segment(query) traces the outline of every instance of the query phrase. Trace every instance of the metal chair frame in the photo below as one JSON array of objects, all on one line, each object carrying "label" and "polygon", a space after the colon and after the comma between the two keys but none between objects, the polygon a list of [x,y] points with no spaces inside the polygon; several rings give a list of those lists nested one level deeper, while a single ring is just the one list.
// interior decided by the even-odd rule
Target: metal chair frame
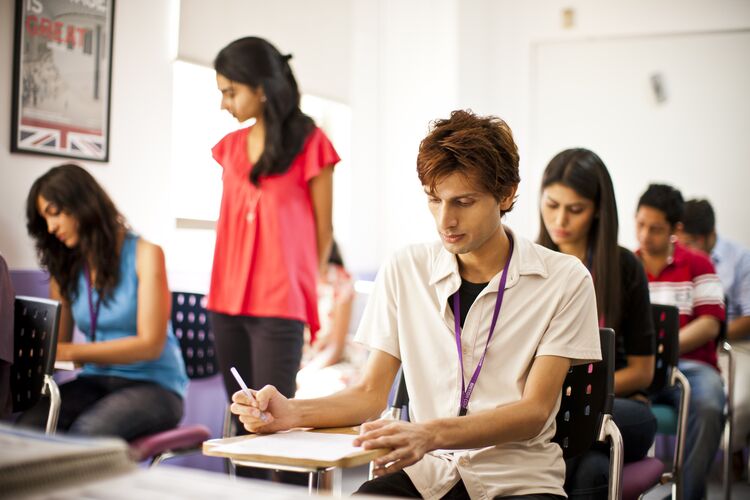
[{"label": "metal chair frame", "polygon": [[[731,489],[732,477],[732,452],[734,428],[733,424],[734,412],[734,392],[735,370],[736,359],[731,345],[727,339],[728,320],[720,323],[720,332],[717,340],[718,352],[718,356],[727,356],[727,373],[725,373],[725,394],[726,398],[725,411],[725,426],[722,434],[723,456],[722,472],[723,496],[725,500],[731,500],[732,493]],[[728,298],[725,296],[725,305],[728,310]]]},{"label": "metal chair frame", "polygon": [[[16,296],[14,308],[14,332],[15,344],[14,355],[15,361],[11,369],[12,383],[22,379],[20,365],[25,364],[21,345],[26,344],[26,339],[20,338],[27,334],[26,329],[30,326],[32,338],[36,338],[37,330],[37,325],[27,323],[27,312],[33,311],[32,321],[36,320],[38,314],[43,314],[42,321],[49,321],[49,325],[41,332],[44,345],[38,367],[43,370],[43,380],[40,393],[32,398],[36,403],[42,396],[50,396],[50,404],[45,431],[47,435],[52,435],[56,432],[61,401],[59,389],[52,376],[54,369],[61,307],[58,301],[38,297]],[[29,409],[34,404],[26,405],[21,409],[17,407],[18,395],[14,393],[14,411]]]},{"label": "metal chair frame", "polygon": [[[672,499],[681,500],[683,496],[682,475],[684,464],[684,451],[687,427],[687,421],[691,391],[689,381],[678,368],[679,352],[679,311],[675,306],[652,304],[652,313],[657,333],[656,373],[649,392],[654,394],[671,387],[679,387],[680,393],[680,399],[677,411],[677,424],[675,436],[675,446],[671,470],[663,473],[661,479],[660,484],[672,483]],[[665,370],[665,376],[660,378],[659,369]],[[663,363],[660,368],[659,360]]]}]

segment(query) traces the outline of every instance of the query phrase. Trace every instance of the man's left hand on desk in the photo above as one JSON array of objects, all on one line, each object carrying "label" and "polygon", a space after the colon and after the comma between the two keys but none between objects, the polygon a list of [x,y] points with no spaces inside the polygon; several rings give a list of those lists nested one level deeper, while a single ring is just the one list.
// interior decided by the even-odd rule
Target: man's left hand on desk
[{"label": "man's left hand on desk", "polygon": [[379,420],[362,424],[361,434],[355,439],[353,445],[369,449],[389,448],[393,451],[374,460],[375,467],[373,472],[376,477],[392,473],[402,469],[419,461],[426,453],[435,448],[433,444],[433,435],[424,425],[402,421],[386,420]]}]

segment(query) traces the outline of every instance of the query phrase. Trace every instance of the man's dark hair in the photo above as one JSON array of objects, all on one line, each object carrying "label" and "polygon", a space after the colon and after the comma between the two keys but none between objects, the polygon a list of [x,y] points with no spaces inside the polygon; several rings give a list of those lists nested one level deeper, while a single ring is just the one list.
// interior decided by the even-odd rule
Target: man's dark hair
[{"label": "man's dark hair", "polygon": [[433,191],[436,185],[446,177],[456,172],[471,178],[498,201],[508,196],[520,181],[519,170],[519,154],[510,129],[504,121],[494,116],[479,116],[468,110],[452,111],[450,118],[437,120],[432,123],[431,131],[421,142],[417,158],[417,172],[422,185]]},{"label": "man's dark hair", "polygon": [[709,201],[704,199],[691,199],[685,203],[682,220],[685,232],[692,235],[708,236],[715,231],[715,216],[714,211]]},{"label": "man's dark hair", "polygon": [[669,185],[663,184],[650,184],[638,201],[637,210],[642,206],[647,206],[662,211],[665,215],[668,222],[673,227],[682,220],[684,208],[684,201],[680,191]]}]

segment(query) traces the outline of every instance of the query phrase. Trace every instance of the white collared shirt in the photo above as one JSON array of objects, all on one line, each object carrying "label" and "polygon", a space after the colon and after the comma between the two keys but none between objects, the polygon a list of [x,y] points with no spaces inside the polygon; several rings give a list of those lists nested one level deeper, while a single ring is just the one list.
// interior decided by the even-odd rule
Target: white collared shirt
[{"label": "white collared shirt", "polygon": [[[537,356],[550,355],[570,358],[575,365],[601,359],[595,296],[590,274],[578,259],[546,249],[516,235],[504,300],[495,331],[469,404],[469,414],[521,400],[530,367]],[[380,271],[356,336],[357,341],[401,359],[410,396],[409,415],[412,423],[456,416],[460,405],[461,384],[454,332],[454,318],[447,300],[461,285],[456,257],[437,243],[411,246],[395,254]],[[555,433],[555,416],[560,401],[539,435],[527,441],[511,442],[479,449],[429,453],[418,463],[405,470],[424,498],[440,498],[462,478],[471,498],[492,498],[497,495],[518,495],[538,493],[565,495],[563,488],[565,467],[560,446],[550,442]],[[469,309],[461,334],[466,384],[484,351],[502,273],[497,273]]]}]

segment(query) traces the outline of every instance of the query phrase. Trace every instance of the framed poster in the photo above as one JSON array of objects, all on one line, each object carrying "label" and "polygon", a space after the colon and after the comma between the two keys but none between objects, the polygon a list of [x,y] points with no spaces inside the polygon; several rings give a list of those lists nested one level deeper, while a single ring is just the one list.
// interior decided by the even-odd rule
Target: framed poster
[{"label": "framed poster", "polygon": [[11,151],[33,153],[100,161],[109,161],[109,147],[110,101],[114,0],[16,0],[11,139]]}]

